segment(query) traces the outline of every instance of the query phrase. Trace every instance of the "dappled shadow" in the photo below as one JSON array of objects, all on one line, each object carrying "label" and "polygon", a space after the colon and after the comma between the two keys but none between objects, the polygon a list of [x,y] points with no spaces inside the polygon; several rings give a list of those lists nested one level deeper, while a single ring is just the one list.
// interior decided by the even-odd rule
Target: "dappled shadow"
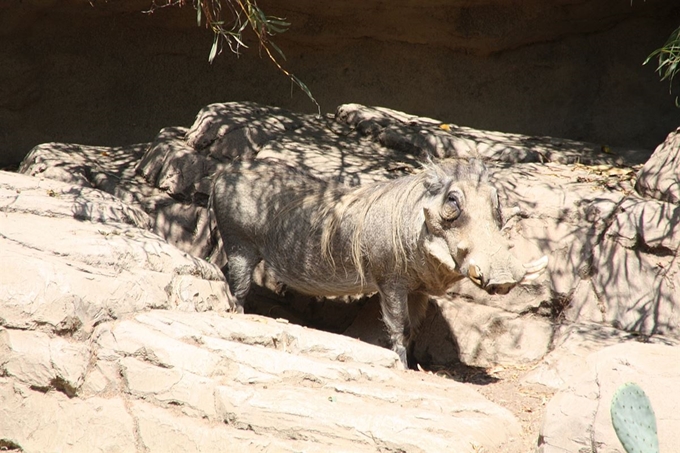
[{"label": "dappled shadow", "polygon": [[444,366],[442,365],[437,365],[429,367],[424,367],[424,371],[428,371],[438,376],[453,380],[462,383],[468,383],[480,386],[487,385],[499,382],[499,378],[490,374],[489,373],[487,368],[467,365],[461,362],[458,362],[453,364]]},{"label": "dappled shadow", "polygon": [[599,301],[606,306],[606,320],[617,328],[646,335],[677,333],[680,316],[677,309],[676,288],[678,283],[677,260],[678,246],[680,242],[680,207],[672,204],[630,196],[623,199],[615,208],[605,223],[605,228],[599,236],[600,242],[593,247],[593,259],[595,267],[600,267],[592,278],[594,291]]},{"label": "dappled shadow", "polygon": [[[550,307],[553,320],[593,320],[643,334],[668,332],[677,324],[673,287],[678,283],[676,274],[677,232],[663,226],[679,224],[677,207],[634,197],[629,177],[620,171],[647,158],[647,154],[631,150],[617,150],[575,141],[476,130],[382,109],[354,105],[340,106],[336,116],[318,117],[250,103],[226,103],[204,107],[192,128],[165,128],[153,143],[114,148],[48,144],[23,163],[23,171],[105,191],[145,211],[150,217],[150,229],[183,250],[223,266],[226,259],[214,230],[215,224],[207,210],[213,175],[232,163],[252,159],[276,159],[317,178],[350,187],[410,174],[429,158],[476,157],[486,161],[506,207],[520,207],[506,225],[506,231],[518,252],[550,255]],[[342,320],[357,315],[342,302],[308,300],[298,306],[296,300],[275,291],[257,296],[273,302],[261,313],[285,318],[282,307],[291,313],[290,320],[311,326],[310,313],[328,312]],[[75,203],[74,216],[82,219],[98,215],[87,202]],[[343,330],[326,320],[317,326],[333,331]],[[275,191],[277,182],[270,178],[260,182]]]},{"label": "dappled shadow", "polygon": [[[629,173],[618,171],[608,175],[599,173],[603,167],[592,170],[588,166],[554,167],[529,165],[499,171],[496,176],[499,186],[511,203],[517,203],[525,213],[521,228],[522,236],[538,245],[543,253],[551,254],[550,274],[553,303],[562,305],[565,321],[585,320],[604,323],[623,330],[644,335],[677,333],[679,318],[674,288],[679,284],[676,260],[679,240],[680,207],[650,199],[643,199],[635,194]],[[521,167],[527,167],[530,171],[523,172]]]}]

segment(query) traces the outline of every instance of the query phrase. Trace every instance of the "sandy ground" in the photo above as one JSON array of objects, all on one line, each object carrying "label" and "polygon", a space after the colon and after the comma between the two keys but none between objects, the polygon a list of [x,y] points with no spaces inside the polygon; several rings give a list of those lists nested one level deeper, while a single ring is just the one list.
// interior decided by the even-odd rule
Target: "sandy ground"
[{"label": "sandy ground", "polygon": [[[489,400],[511,411],[521,423],[523,430],[523,436],[507,447],[511,451],[532,452],[536,451],[540,428],[542,423],[546,405],[555,393],[555,390],[541,385],[521,383],[521,378],[531,370],[536,365],[516,366],[496,366],[488,369],[476,367],[469,367],[461,364],[453,368],[437,369],[428,372],[469,385]],[[478,453],[497,453],[480,449]]]}]

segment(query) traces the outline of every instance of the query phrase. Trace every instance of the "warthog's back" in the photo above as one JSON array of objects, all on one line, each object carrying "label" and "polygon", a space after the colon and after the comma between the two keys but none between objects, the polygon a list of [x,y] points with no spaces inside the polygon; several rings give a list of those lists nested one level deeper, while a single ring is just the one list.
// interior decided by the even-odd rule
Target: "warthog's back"
[{"label": "warthog's back", "polygon": [[216,176],[213,192],[213,205],[228,258],[234,254],[235,249],[250,248],[260,256],[282,281],[294,289],[307,294],[332,296],[358,293],[362,291],[360,279],[351,265],[349,255],[329,258],[322,248],[322,236],[328,214],[348,189],[340,184],[315,178],[308,174],[281,163],[265,161],[237,163]]}]

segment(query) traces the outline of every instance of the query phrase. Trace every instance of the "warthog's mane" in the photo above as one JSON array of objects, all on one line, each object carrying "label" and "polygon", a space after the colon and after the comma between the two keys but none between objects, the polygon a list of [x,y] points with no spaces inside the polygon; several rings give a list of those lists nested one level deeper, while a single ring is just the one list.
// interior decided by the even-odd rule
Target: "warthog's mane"
[{"label": "warthog's mane", "polygon": [[438,163],[428,162],[417,173],[392,180],[373,183],[353,189],[337,188],[324,196],[324,200],[313,221],[321,230],[321,247],[323,255],[331,265],[335,266],[333,249],[335,238],[341,225],[353,227],[348,246],[351,251],[351,261],[362,283],[366,282],[365,261],[370,262],[371,256],[364,256],[364,250],[369,246],[365,242],[365,231],[366,221],[373,209],[387,210],[388,225],[385,225],[390,235],[395,271],[406,270],[413,255],[413,250],[417,245],[420,228],[404,228],[404,221],[413,221],[415,210],[423,206],[419,203],[428,193],[433,196],[443,191],[451,181],[470,181],[478,183],[488,183],[486,168],[479,160],[450,160]]}]

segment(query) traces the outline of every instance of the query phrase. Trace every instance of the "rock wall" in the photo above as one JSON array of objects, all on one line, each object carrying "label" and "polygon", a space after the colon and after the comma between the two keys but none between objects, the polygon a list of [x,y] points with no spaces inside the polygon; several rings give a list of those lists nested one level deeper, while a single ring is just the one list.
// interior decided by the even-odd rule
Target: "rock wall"
[{"label": "rock wall", "polygon": [[[383,106],[477,128],[529,134],[558,136],[618,146],[653,148],[676,125],[677,112],[666,83],[660,83],[651,66],[640,66],[646,55],[662,44],[678,23],[680,8],[675,0],[649,2],[617,0],[590,2],[563,0],[555,2],[502,0],[402,2],[396,5],[373,0],[325,3],[306,0],[260,1],[264,11],[290,19],[292,28],[276,40],[288,57],[287,66],[310,87],[325,113],[348,101]],[[32,146],[49,141],[117,146],[145,141],[166,125],[188,125],[202,105],[242,99],[311,113],[316,109],[303,93],[291,89],[289,82],[251,48],[238,59],[225,52],[212,66],[206,61],[212,40],[211,32],[197,27],[195,13],[189,6],[157,9],[152,15],[139,12],[150,7],[151,1],[108,1],[58,0],[47,2],[24,2],[13,0],[0,3],[0,165],[19,162]]]}]

